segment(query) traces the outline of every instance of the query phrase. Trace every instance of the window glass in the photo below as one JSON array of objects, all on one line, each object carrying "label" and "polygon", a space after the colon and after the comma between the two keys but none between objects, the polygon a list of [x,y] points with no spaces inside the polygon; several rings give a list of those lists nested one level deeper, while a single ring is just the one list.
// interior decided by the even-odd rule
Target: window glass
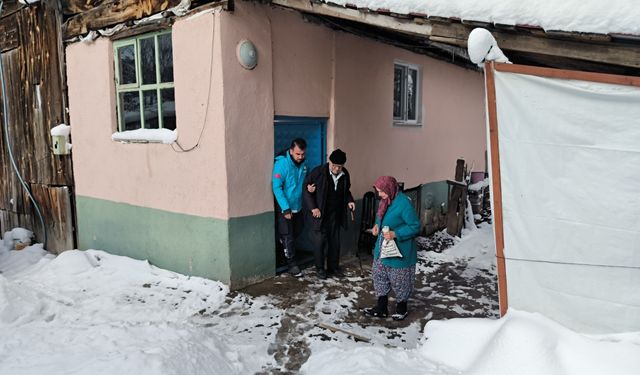
[{"label": "window glass", "polygon": [[160,61],[160,82],[173,82],[173,68],[172,49],[171,34],[163,34],[158,36],[158,42]]},{"label": "window glass", "polygon": [[176,129],[175,103],[174,94],[174,88],[169,88],[160,90],[161,94],[162,104],[162,109],[163,127],[172,130]]},{"label": "window glass", "polygon": [[143,102],[144,114],[145,128],[154,129],[159,128],[158,107],[158,98],[157,89],[147,90],[143,91]]},{"label": "window glass", "polygon": [[176,118],[174,92],[172,46],[171,34],[166,32],[142,35],[114,42],[115,66],[118,76],[116,80],[118,123],[118,131],[124,131],[142,128],[151,129],[166,128],[171,130],[176,129]]},{"label": "window glass", "polygon": [[402,110],[402,84],[403,68],[396,65],[394,71],[394,90],[393,115],[394,119],[402,119],[403,115]]},{"label": "window glass", "polygon": [[418,66],[404,63],[394,63],[393,112],[393,120],[395,124],[419,125],[421,115],[420,114],[421,107],[420,96],[421,74]]},{"label": "window glass", "polygon": [[149,38],[141,39],[140,42],[140,57],[141,61],[140,65],[141,69],[142,84],[156,84],[156,72],[155,49],[155,40],[154,36]]},{"label": "window glass", "polygon": [[117,59],[119,66],[119,81],[120,85],[136,83],[135,58],[135,49],[134,45],[125,45],[117,49],[118,53]]},{"label": "window glass", "polygon": [[133,130],[141,128],[140,105],[139,98],[139,94],[136,90],[132,92],[124,92],[120,93],[120,107],[122,130]]},{"label": "window glass", "polygon": [[408,69],[407,84],[406,93],[407,91],[407,120],[413,121],[417,121],[417,91],[418,71],[415,69]]}]

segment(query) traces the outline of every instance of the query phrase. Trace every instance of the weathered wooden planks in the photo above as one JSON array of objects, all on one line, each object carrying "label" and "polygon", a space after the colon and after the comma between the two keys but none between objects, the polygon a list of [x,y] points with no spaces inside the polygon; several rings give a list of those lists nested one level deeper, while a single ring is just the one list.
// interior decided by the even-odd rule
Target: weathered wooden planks
[{"label": "weathered wooden planks", "polygon": [[[7,91],[6,98],[10,142],[17,166],[31,192],[45,200],[40,203],[50,237],[47,245],[49,250],[56,251],[73,248],[73,219],[72,198],[68,193],[73,185],[71,156],[53,156],[51,149],[50,129],[61,123],[67,123],[66,108],[66,85],[63,67],[61,28],[62,15],[59,2],[43,1],[29,7],[20,7],[14,12],[3,16],[0,20],[0,30],[16,30],[15,41],[0,42]],[[0,145],[0,229],[5,231],[18,226],[38,231],[39,221],[26,194],[12,168],[4,135],[5,131],[2,127]]]},{"label": "weathered wooden planks", "polygon": [[5,52],[9,50],[17,48],[19,45],[19,32],[16,17],[7,16],[0,19],[0,52]]},{"label": "weathered wooden planks", "polygon": [[460,236],[463,227],[466,203],[467,199],[467,184],[463,182],[466,174],[464,160],[458,158],[456,166],[455,180],[447,180],[447,182],[450,187],[450,191],[448,204],[447,221],[447,233],[454,236]]},{"label": "weathered wooden planks", "polygon": [[80,13],[88,11],[103,4],[112,1],[110,0],[61,0],[62,6],[63,14],[67,15],[71,15]]},{"label": "weathered wooden planks", "polygon": [[84,11],[68,19],[63,26],[63,37],[67,39],[86,33],[91,30],[100,29],[129,21],[138,20],[160,12],[176,6],[180,4],[181,0],[114,0],[102,2],[98,5]]},{"label": "weathered wooden planks", "polygon": [[[74,248],[73,234],[74,230],[72,212],[72,197],[69,187],[57,187],[37,184],[31,186],[36,201],[43,207],[47,208],[43,213],[43,217],[47,230],[47,241],[46,248],[52,252],[57,253]],[[44,238],[39,225],[36,225],[36,233],[40,239]],[[35,223],[39,224],[37,217]]]}]

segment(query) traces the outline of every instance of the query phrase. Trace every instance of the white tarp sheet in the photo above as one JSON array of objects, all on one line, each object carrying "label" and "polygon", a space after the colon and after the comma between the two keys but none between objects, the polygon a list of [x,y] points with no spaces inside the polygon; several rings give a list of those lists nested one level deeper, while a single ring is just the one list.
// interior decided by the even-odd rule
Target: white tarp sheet
[{"label": "white tarp sheet", "polygon": [[495,78],[499,143],[508,302],[510,307],[544,314],[567,326],[582,332],[602,333],[640,330],[640,88],[629,86],[547,78],[495,71]]}]

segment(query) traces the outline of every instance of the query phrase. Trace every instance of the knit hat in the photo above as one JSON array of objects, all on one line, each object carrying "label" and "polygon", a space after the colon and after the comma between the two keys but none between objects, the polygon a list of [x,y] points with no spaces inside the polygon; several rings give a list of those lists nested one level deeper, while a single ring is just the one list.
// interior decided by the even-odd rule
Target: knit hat
[{"label": "knit hat", "polygon": [[346,155],[342,150],[338,149],[337,149],[331,153],[329,157],[329,159],[332,163],[336,164],[341,165],[345,164],[346,160]]}]

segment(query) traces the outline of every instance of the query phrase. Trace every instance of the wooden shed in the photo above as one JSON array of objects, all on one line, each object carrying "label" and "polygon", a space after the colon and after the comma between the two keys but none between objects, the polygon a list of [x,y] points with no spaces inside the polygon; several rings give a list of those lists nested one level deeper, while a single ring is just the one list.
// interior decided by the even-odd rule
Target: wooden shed
[{"label": "wooden shed", "polygon": [[[0,147],[0,230],[4,232],[15,227],[24,227],[34,231],[38,242],[46,241],[45,248],[54,253],[74,248],[74,218],[72,161],[70,155],[53,155],[50,129],[67,121],[66,87],[61,32],[62,17],[61,4],[57,1],[46,1],[30,7],[14,0],[5,2],[0,18],[0,47],[6,92],[2,100],[7,109],[3,114]],[[37,204],[38,209],[32,204],[28,190]],[[12,165],[11,154],[15,162],[19,176]]]}]

